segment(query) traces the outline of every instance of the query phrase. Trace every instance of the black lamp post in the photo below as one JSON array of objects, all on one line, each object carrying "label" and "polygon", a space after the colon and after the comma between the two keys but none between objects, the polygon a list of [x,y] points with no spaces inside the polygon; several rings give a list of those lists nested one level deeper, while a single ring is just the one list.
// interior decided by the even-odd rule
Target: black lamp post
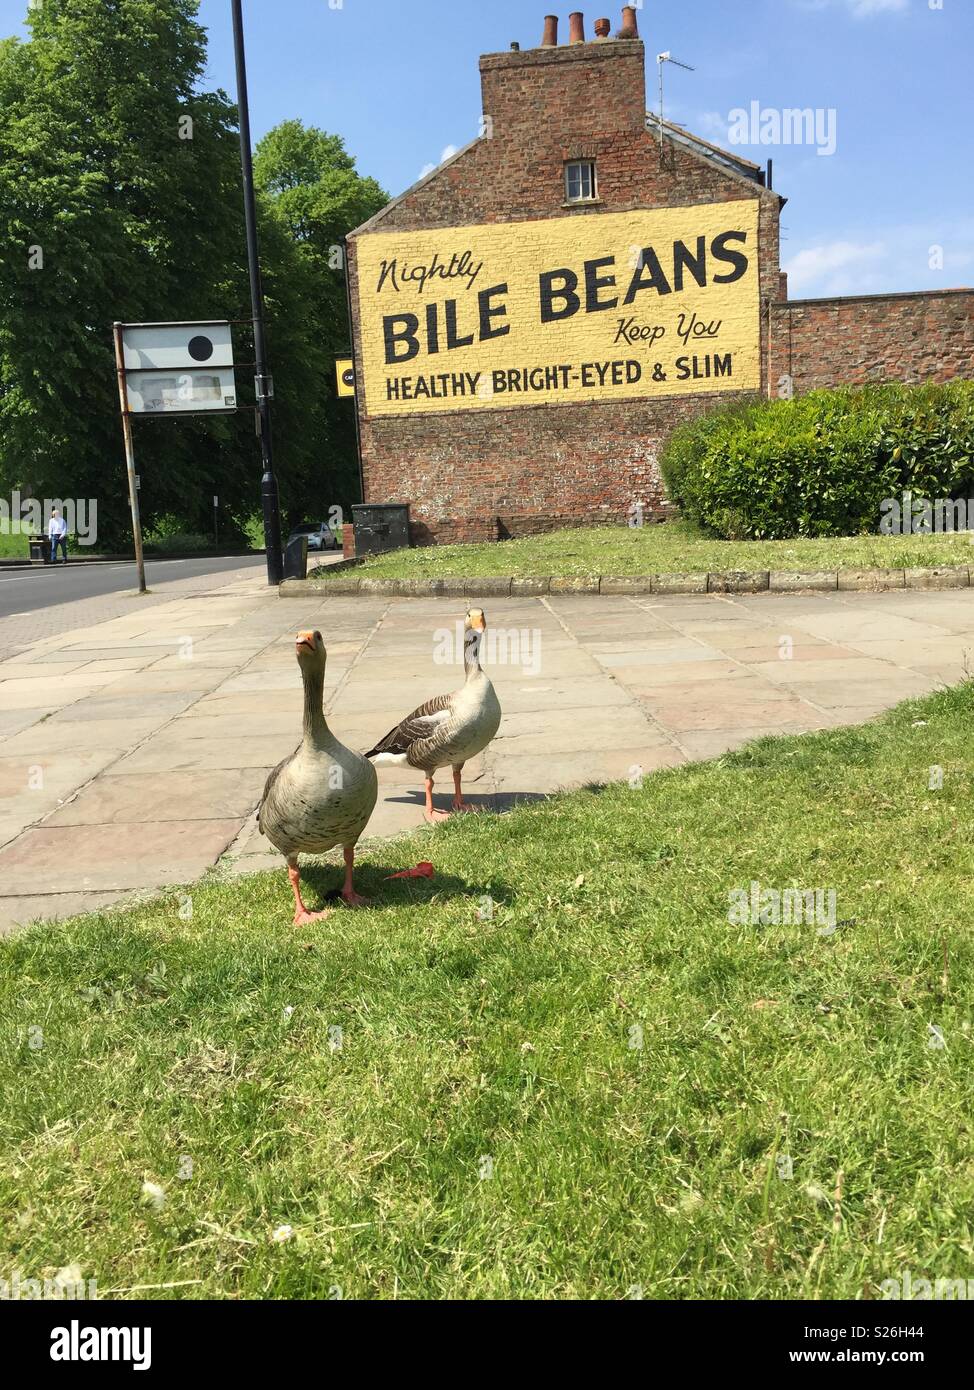
[{"label": "black lamp post", "polygon": [[260,439],[263,465],[262,488],[263,523],[268,585],[279,585],[283,578],[283,567],[278,486],[273,468],[270,402],[273,394],[273,382],[267,368],[264,328],[264,304],[259,260],[249,112],[241,0],[231,0],[233,23],[245,220],[255,348],[257,426]]}]

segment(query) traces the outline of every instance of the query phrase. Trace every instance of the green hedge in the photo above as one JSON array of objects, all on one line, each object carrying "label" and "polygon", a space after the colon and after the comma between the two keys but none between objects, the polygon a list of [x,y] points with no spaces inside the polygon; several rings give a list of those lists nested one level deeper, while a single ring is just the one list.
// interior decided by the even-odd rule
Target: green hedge
[{"label": "green hedge", "polygon": [[681,506],[685,515],[707,531],[725,539],[765,539],[874,533],[879,529],[881,501],[908,491],[929,499],[974,495],[974,382],[960,381],[942,385],[887,385],[814,392],[790,401],[748,400],[679,426],[667,440],[659,460],[669,497]]}]

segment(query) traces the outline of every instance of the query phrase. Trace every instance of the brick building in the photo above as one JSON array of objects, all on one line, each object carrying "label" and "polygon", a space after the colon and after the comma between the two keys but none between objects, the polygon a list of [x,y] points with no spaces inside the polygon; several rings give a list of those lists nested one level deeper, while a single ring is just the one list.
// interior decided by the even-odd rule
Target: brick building
[{"label": "brick building", "polygon": [[651,517],[667,506],[656,462],[660,443],[680,420],[755,391],[774,393],[786,373],[797,392],[840,383],[970,376],[974,353],[974,290],[789,302],[779,263],[779,217],[784,202],[758,166],[646,113],[645,49],[636,31],[636,12],[628,7],[615,37],[604,19],[587,42],[581,14],[572,15],[569,43],[559,45],[556,18],[548,17],[541,47],[482,56],[483,134],[348,237],[348,258],[365,500],[409,502],[415,543],[494,539],[585,523],[622,523],[636,503]]}]

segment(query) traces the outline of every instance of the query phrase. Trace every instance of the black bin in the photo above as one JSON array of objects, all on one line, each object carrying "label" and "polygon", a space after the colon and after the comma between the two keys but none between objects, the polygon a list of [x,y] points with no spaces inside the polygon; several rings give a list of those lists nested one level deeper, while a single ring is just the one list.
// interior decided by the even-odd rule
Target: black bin
[{"label": "black bin", "polygon": [[306,534],[300,534],[291,537],[286,544],[284,554],[284,579],[306,579],[307,573],[308,538]]},{"label": "black bin", "polygon": [[356,556],[386,552],[409,547],[409,504],[361,504],[352,506]]},{"label": "black bin", "polygon": [[32,562],[38,562],[49,563],[51,543],[48,537],[40,536],[30,536],[28,544],[29,552],[29,557]]}]

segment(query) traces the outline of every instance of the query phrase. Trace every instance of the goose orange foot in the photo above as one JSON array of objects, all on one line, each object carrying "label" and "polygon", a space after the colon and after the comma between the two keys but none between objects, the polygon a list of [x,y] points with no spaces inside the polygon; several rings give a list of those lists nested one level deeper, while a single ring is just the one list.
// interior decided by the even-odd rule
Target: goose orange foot
[{"label": "goose orange foot", "polygon": [[428,824],[437,824],[449,819],[450,813],[434,808],[432,799],[434,780],[430,777],[425,780],[425,806],[424,817]]},{"label": "goose orange foot", "polygon": [[293,921],[295,926],[303,926],[315,921],[324,919],[332,915],[333,909],[324,909],[317,912],[310,912],[303,902],[300,890],[300,874],[297,867],[288,865],[288,874],[295,900],[295,913]]},{"label": "goose orange foot", "polygon": [[326,909],[312,913],[303,907],[299,909],[296,909],[293,921],[294,926],[302,926],[307,925],[313,922],[325,919],[333,915],[333,909]]}]

